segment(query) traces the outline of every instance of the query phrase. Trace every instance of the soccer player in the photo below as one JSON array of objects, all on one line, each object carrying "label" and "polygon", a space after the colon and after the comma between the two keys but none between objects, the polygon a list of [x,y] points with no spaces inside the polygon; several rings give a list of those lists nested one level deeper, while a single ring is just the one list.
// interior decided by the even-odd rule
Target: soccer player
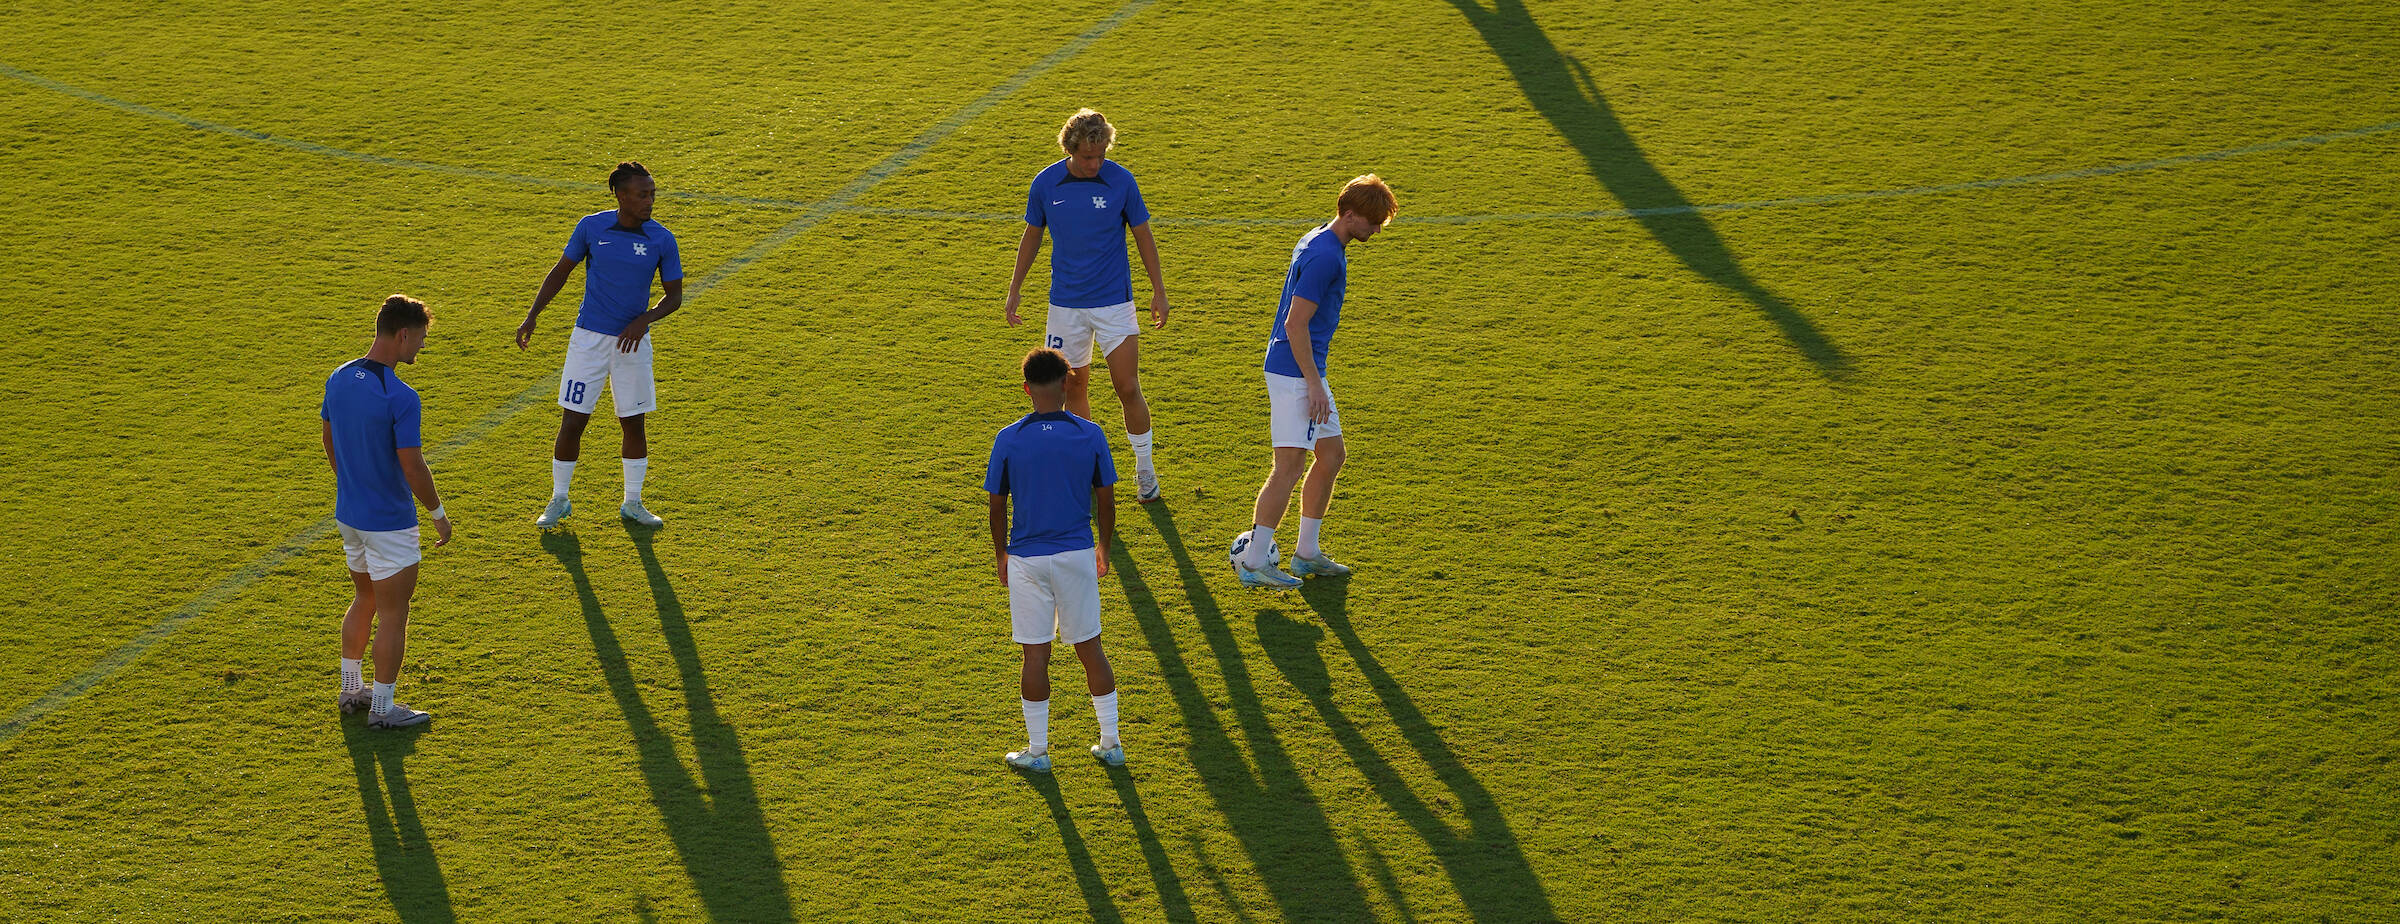
[{"label": "soccer player", "polygon": [[[607,178],[619,208],[587,215],[578,221],[558,262],[543,281],[527,316],[515,333],[520,351],[528,347],[539,315],[565,284],[577,264],[589,260],[584,295],[565,358],[558,402],[564,411],[554,445],[552,497],[534,523],[545,530],[572,513],[568,489],[584,431],[604,383],[608,385],[622,432],[621,456],[625,480],[621,517],[646,527],[663,526],[663,519],[643,508],[640,491],[648,466],[645,415],[657,407],[649,327],[681,308],[683,272],[674,235],[651,218],[656,182],[640,163],[622,161]],[[664,293],[653,307],[648,302],[653,277],[659,280]]]},{"label": "soccer player", "polygon": [[[397,293],[386,299],[377,316],[375,337],[367,354],[336,369],[326,381],[321,409],[323,443],[336,480],[335,518],[355,593],[343,621],[340,707],[344,713],[368,709],[370,727],[389,729],[425,724],[432,717],[393,700],[405,649],[408,612],[420,569],[419,526],[414,503],[424,504],[437,532],[436,547],[447,544],[453,531],[421,451],[419,394],[396,375],[397,364],[415,364],[430,325],[430,314],[421,301]],[[372,631],[376,680],[370,690],[360,676]]]},{"label": "soccer player", "polygon": [[[1321,527],[1345,453],[1339,418],[1325,373],[1329,347],[1338,326],[1346,285],[1346,245],[1368,240],[1388,222],[1397,206],[1393,193],[1380,177],[1370,173],[1346,183],[1338,199],[1336,219],[1305,234],[1295,247],[1265,356],[1264,369],[1270,401],[1273,466],[1254,506],[1254,526],[1233,565],[1244,586],[1285,588],[1298,586],[1305,576],[1349,574],[1351,569],[1325,555],[1319,543]],[[1316,454],[1302,486],[1302,519],[1288,575],[1277,568],[1272,556],[1274,532],[1288,507],[1294,484],[1301,481],[1306,456]]]},{"label": "soccer player", "polygon": [[1014,637],[1021,647],[1020,702],[1028,732],[1028,748],[1004,755],[1008,765],[1048,773],[1049,662],[1053,636],[1070,643],[1082,665],[1099,723],[1100,739],[1089,751],[1108,766],[1123,766],[1125,757],[1117,732],[1117,701],[1112,671],[1101,646],[1099,578],[1108,572],[1108,540],[1114,528],[1112,485],[1117,478],[1106,435],[1098,425],[1065,410],[1070,363],[1055,348],[1030,350],[1023,362],[1024,389],[1035,412],[1001,430],[994,441],[985,479],[997,576],[1008,591]]},{"label": "soccer player", "polygon": [[1045,343],[1068,357],[1073,368],[1065,384],[1066,409],[1089,420],[1088,388],[1094,348],[1107,359],[1112,385],[1122,404],[1129,443],[1135,455],[1139,502],[1149,503],[1162,497],[1153,463],[1151,411],[1141,391],[1138,369],[1140,325],[1135,313],[1125,242],[1129,227],[1151,284],[1150,313],[1154,329],[1164,327],[1170,312],[1146,205],[1132,173],[1104,155],[1113,145],[1115,130],[1100,112],[1080,109],[1061,129],[1057,141],[1068,156],[1038,173],[1031,184],[1021,240],[1005,306],[1006,323],[1019,325],[1020,289],[1047,229],[1053,241]]}]

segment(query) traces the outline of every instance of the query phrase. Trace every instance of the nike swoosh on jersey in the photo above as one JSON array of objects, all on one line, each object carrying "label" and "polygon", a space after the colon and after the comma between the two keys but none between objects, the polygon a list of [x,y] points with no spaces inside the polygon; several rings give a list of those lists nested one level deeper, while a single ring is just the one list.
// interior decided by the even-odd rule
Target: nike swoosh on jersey
[{"label": "nike swoosh on jersey", "polygon": [[1049,203],[1053,205],[1058,205],[1063,204],[1067,200],[1057,200]]}]

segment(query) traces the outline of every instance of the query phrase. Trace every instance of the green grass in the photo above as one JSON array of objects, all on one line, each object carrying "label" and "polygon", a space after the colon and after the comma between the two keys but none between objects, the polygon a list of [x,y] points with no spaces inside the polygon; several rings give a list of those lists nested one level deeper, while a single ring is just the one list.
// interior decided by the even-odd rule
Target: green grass
[{"label": "green grass", "polygon": [[[348,594],[336,544],[321,540],[215,603],[129,667],[0,744],[0,916],[15,920],[555,919],[1700,920],[2377,920],[2400,900],[2400,377],[2400,131],[2109,176],[1821,205],[1623,217],[1617,211],[1903,189],[2199,154],[2400,120],[2400,17],[2377,3],[2296,3],[2229,11],[2124,3],[1618,5],[1226,2],[1153,4],[944,137],[854,203],[717,283],[661,329],[650,502],[671,526],[639,537],[610,521],[613,435],[593,428],[571,531],[533,532],[555,413],[541,400],[435,463],[460,540],[427,556],[403,693],[440,717],[421,735],[374,736],[331,710],[335,625]],[[574,290],[523,354],[508,337],[575,216],[605,207],[604,168],[637,156],[671,194],[821,200],[1120,7],[1109,1],[998,8],[941,0],[609,10],[570,6],[200,6],[32,1],[1,11],[11,68],[158,111],[380,157],[589,184],[585,189],[431,172],[202,131],[0,75],[0,154],[17,193],[0,388],[12,424],[0,467],[0,722],[331,512],[313,418],[324,372],[365,348],[371,305],[394,290],[425,297],[438,319],[414,382],[440,442],[556,373]],[[1124,507],[1103,608],[1134,764],[1021,778],[995,758],[1020,739],[1003,593],[991,583],[978,479],[992,431],[1022,412],[1012,361],[1038,334],[997,320],[1025,184],[1073,106],[1109,111],[1158,220],[1175,322],[1143,343],[1168,503]],[[1220,558],[1265,470],[1256,361],[1291,244],[1347,177],[1374,169],[1400,190],[1400,220],[1357,250],[1335,374],[1352,453],[1326,534],[1358,576],[1280,596],[1239,590]],[[659,206],[698,279],[799,217],[791,209],[672,197]],[[1053,733],[1071,755],[1091,728],[1075,670],[1061,661]]]}]

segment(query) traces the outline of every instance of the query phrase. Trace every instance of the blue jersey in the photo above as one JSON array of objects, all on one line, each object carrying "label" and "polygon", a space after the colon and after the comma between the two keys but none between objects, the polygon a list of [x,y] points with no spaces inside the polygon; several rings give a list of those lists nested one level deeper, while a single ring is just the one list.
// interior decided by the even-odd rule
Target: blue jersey
[{"label": "blue jersey", "polygon": [[1294,297],[1309,299],[1317,306],[1308,323],[1310,346],[1318,375],[1325,375],[1330,342],[1337,328],[1346,282],[1346,252],[1339,238],[1327,225],[1308,232],[1295,247],[1271,333],[1264,363],[1265,372],[1302,378],[1285,327]]},{"label": "blue jersey", "polygon": [[1093,488],[1111,485],[1118,479],[1106,435],[1097,424],[1063,411],[1031,414],[998,432],[988,465],[985,486],[987,493],[1011,496],[1013,507],[1008,553],[1029,558],[1095,547],[1091,523]]},{"label": "blue jersey", "polygon": [[326,381],[320,416],[330,425],[336,480],[336,520],[358,531],[379,532],[405,529],[417,526],[416,506],[397,457],[398,449],[420,447],[421,402],[416,391],[401,380],[392,368],[363,357],[339,367]]},{"label": "blue jersey", "polygon": [[1024,220],[1030,225],[1047,228],[1052,242],[1049,304],[1067,308],[1092,308],[1112,306],[1132,301],[1131,278],[1126,246],[1126,228],[1147,224],[1150,217],[1132,173],[1114,162],[1105,160],[1094,178],[1075,178],[1064,159],[1038,173],[1031,186]]},{"label": "blue jersey", "polygon": [[620,335],[635,317],[648,310],[652,279],[674,281],[684,278],[675,237],[657,221],[645,221],[637,231],[617,227],[617,211],[611,210],[588,215],[578,221],[562,256],[586,263],[585,290],[576,326],[611,336]]}]

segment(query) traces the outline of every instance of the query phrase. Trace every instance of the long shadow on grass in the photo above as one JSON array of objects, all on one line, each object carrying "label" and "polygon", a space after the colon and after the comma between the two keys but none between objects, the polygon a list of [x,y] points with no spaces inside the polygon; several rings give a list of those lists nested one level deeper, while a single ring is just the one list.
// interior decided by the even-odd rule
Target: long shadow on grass
[{"label": "long shadow on grass", "polygon": [[1580,61],[1558,50],[1519,0],[1494,0],[1488,10],[1481,0],[1447,0],[1465,16],[1516,79],[1528,101],[1576,148],[1606,191],[1628,209],[1647,232],[1694,273],[1750,302],[1778,327],[1782,335],[1828,378],[1841,378],[1851,369],[1847,356],[1823,336],[1805,315],[1749,275],[1704,216],[1695,211],[1690,200],[1644,156]]},{"label": "long shadow on grass", "polygon": [[[1180,538],[1167,501],[1144,506],[1174,560],[1180,582],[1223,680],[1226,701],[1221,707],[1198,685],[1148,584],[1122,544],[1112,546],[1112,563],[1191,739],[1189,756],[1196,772],[1250,859],[1251,865],[1276,902],[1282,919],[1298,921],[1354,920],[1371,917],[1367,897],[1351,873],[1330,822],[1273,731],[1235,639],[1211,593]],[[1231,712],[1242,740],[1223,724],[1222,712]],[[1145,853],[1158,848],[1145,840]]]},{"label": "long shadow on grass", "polygon": [[1416,757],[1449,793],[1444,800],[1465,816],[1466,830],[1458,830],[1420,796],[1332,698],[1332,675],[1318,648],[1325,631],[1270,608],[1256,617],[1261,645],[1284,677],[1307,697],[1330,732],[1379,797],[1426,842],[1475,920],[1554,920],[1556,912],[1492,796],[1441,739],[1439,732],[1361,640],[1347,618],[1348,578],[1309,581],[1300,594],[1339,641]]},{"label": "long shadow on grass", "polygon": [[1109,894],[1108,889],[1068,808],[1056,780],[1046,773],[1023,773],[1024,777],[1044,798],[1076,878],[1091,920],[1102,922],[1120,922],[1124,920]]},{"label": "long shadow on grass", "polygon": [[1169,921],[1188,922],[1196,921],[1185,891],[1148,819],[1131,770],[1126,767],[1112,767],[1108,771],[1112,784],[1126,813],[1151,874],[1165,916]]},{"label": "long shadow on grass", "polygon": [[627,526],[653,596],[661,634],[677,667],[700,777],[696,781],[675,752],[674,744],[644,701],[631,666],[586,573],[578,539],[572,533],[545,532],[541,545],[563,565],[573,582],[603,675],[631,730],[646,784],[709,917],[714,920],[791,921],[793,912],[772,840],[765,826],[746,759],[734,728],[718,717],[709,684],[677,595],[658,562],[649,531]]},{"label": "long shadow on grass", "polygon": [[353,761],[363,811],[379,875],[398,920],[406,923],[455,921],[444,874],[419,821],[402,758],[413,753],[417,729],[378,731],[368,729],[362,721],[343,722],[344,739]]}]

